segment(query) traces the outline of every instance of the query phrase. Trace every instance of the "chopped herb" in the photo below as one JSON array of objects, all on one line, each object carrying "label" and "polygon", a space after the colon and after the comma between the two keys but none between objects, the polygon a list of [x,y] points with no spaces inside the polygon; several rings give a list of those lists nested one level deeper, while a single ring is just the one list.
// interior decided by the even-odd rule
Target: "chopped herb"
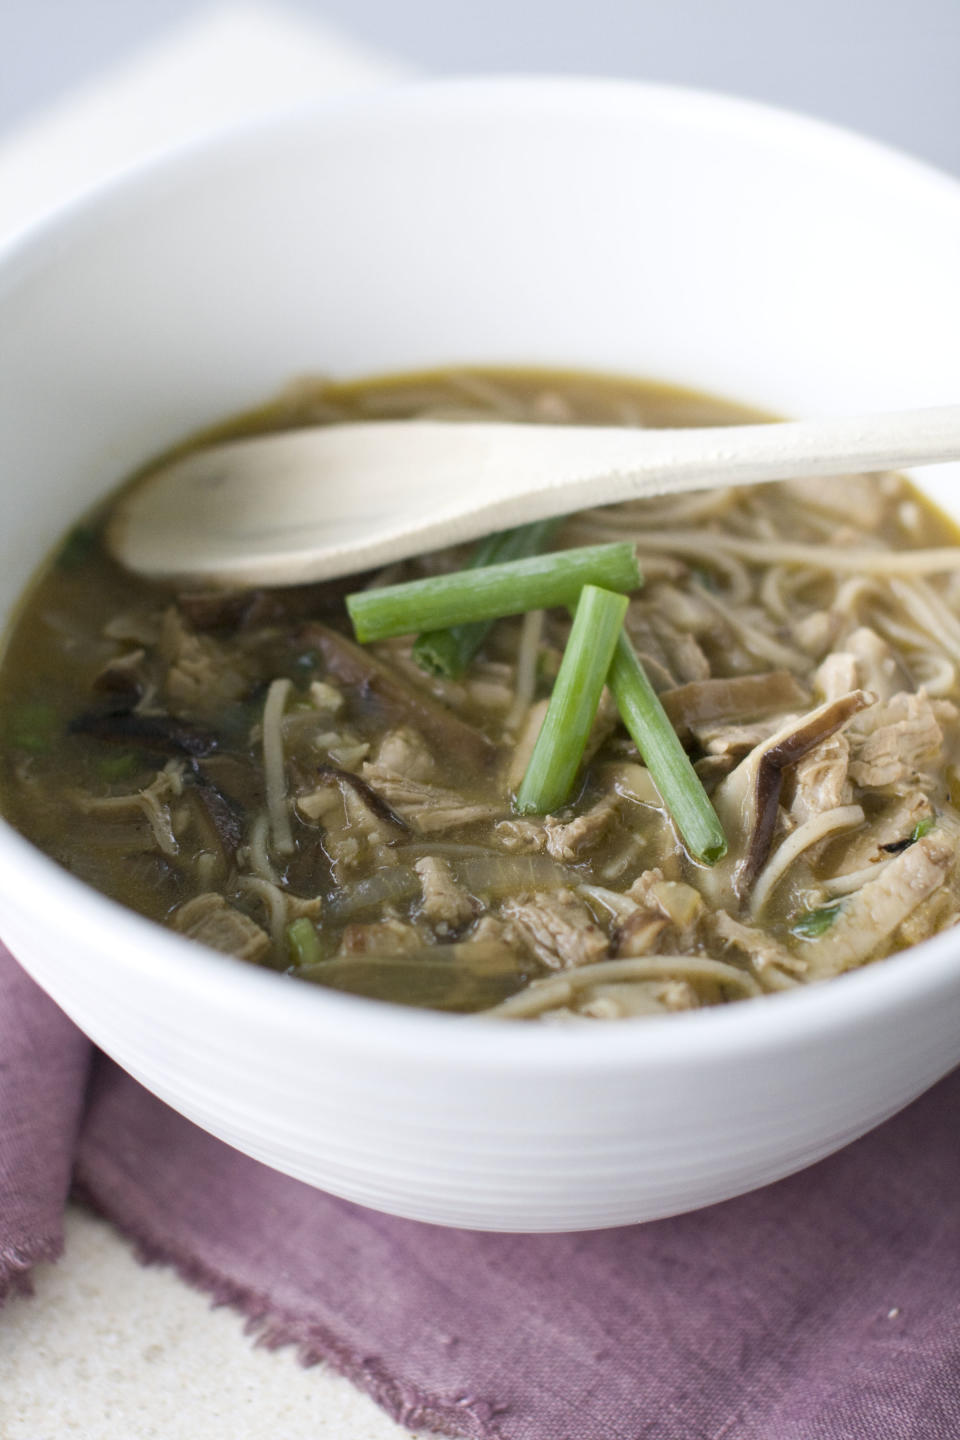
[{"label": "chopped herb", "polygon": [[297,967],[313,965],[322,962],[324,957],[316,927],[308,917],[304,916],[293,921],[287,928],[286,934],[291,961]]},{"label": "chopped herb", "polygon": [[620,593],[630,592],[643,584],[634,547],[629,541],[576,548],[355,593],[345,599],[358,641],[366,643],[429,628],[439,629],[521,613],[528,610],[575,604],[585,585]]},{"label": "chopped herb", "polygon": [[934,827],[936,817],[928,816],[917,822],[910,835],[893,842],[882,844],[879,848],[887,854],[894,855],[901,853],[928,833]]},{"label": "chopped herb", "polygon": [[97,762],[97,771],[101,778],[110,782],[123,780],[131,778],[137,771],[140,763],[137,756],[132,753],[126,753],[114,756],[106,756]]},{"label": "chopped herb", "polygon": [[[493,622],[487,619],[471,623],[421,633],[414,644],[412,653],[419,666],[429,673],[451,679],[459,679],[481,647]],[[533,523],[485,537],[476,546],[470,561],[470,570],[540,554],[562,522],[558,519]]]},{"label": "chopped herb", "polygon": [[814,940],[823,935],[835,921],[842,907],[842,902],[838,900],[802,913],[795,918],[790,928],[790,933],[798,938]]},{"label": "chopped herb", "polygon": [[566,649],[544,720],[514,805],[519,814],[555,812],[568,801],[596,713],[628,603],[627,597],[592,585],[583,586]]},{"label": "chopped herb", "polygon": [[12,715],[8,735],[10,743],[33,754],[44,754],[51,750],[61,728],[58,713],[54,706],[44,701],[29,701],[18,706]]},{"label": "chopped herb", "polygon": [[69,533],[57,556],[56,563],[59,568],[68,571],[78,569],[93,557],[98,547],[99,538],[96,530],[89,526],[79,525]]}]

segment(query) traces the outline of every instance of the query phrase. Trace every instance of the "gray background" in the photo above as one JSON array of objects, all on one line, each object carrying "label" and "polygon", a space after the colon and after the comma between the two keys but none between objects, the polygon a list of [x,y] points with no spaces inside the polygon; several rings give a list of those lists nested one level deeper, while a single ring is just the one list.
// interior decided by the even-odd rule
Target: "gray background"
[{"label": "gray background", "polygon": [[[675,0],[387,0],[283,0],[286,10],[319,16],[356,38],[402,56],[432,74],[519,71],[609,74],[698,85],[768,100],[839,122],[899,146],[955,172],[960,172],[960,0]],[[9,128],[70,88],[206,7],[197,0],[0,0],[0,130]]]}]

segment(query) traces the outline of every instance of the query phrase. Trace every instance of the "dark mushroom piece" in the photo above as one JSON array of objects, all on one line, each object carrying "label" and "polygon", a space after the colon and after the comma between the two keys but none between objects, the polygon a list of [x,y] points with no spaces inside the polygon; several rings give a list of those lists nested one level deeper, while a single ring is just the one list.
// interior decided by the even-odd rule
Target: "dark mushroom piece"
[{"label": "dark mushroom piece", "polygon": [[789,671],[779,670],[766,673],[724,678],[717,677],[696,681],[660,692],[660,699],[671,722],[682,740],[689,740],[692,729],[717,722],[737,722],[805,707],[809,702],[809,693]]},{"label": "dark mushroom piece", "polygon": [[138,648],[111,659],[105,664],[93,681],[92,688],[96,693],[110,697],[113,707],[133,709],[143,696],[146,687],[143,668],[146,652],[143,648]]},{"label": "dark mushroom piece", "polygon": [[227,861],[232,861],[243,839],[245,824],[245,813],[243,807],[224,793],[195,760],[192,764],[193,792],[197,798],[213,831],[216,835],[224,857]]},{"label": "dark mushroom piece", "polygon": [[181,591],[177,597],[177,606],[195,630],[210,633],[234,634],[260,626],[312,620],[319,615],[333,615],[341,612],[345,595],[364,581],[365,575],[354,575],[311,585],[270,588],[210,588]]},{"label": "dark mushroom piece", "polygon": [[713,795],[713,802],[730,843],[730,858],[735,862],[732,888],[741,899],[745,896],[768,858],[775,832],[784,772],[803,758],[818,744],[841,728],[853,715],[874,702],[875,698],[870,692],[856,690],[818,707],[804,716],[791,720],[753,750],[719,785]]},{"label": "dark mushroom piece", "polygon": [[340,769],[325,763],[319,767],[316,773],[320,782],[335,784],[341,788],[348,786],[377,818],[405,835],[410,833],[409,826],[393,810],[371,785],[354,773]]},{"label": "dark mushroom piece", "polygon": [[219,741],[215,735],[167,714],[144,714],[126,706],[83,711],[72,719],[68,726],[69,733],[87,735],[106,741],[119,743],[170,756],[204,757],[216,749]]},{"label": "dark mushroom piece", "polygon": [[496,748],[492,741],[480,731],[458,718],[426,692],[418,690],[381,661],[337,632],[321,624],[315,623],[305,628],[302,639],[322,654],[328,673],[342,684],[358,693],[364,702],[390,722],[405,722],[417,729],[443,753],[468,766],[487,768],[495,758]]},{"label": "dark mushroom piece", "polygon": [[259,589],[230,590],[226,589],[213,589],[180,593],[177,598],[177,606],[195,631],[233,634],[252,625],[268,623],[282,618],[283,608],[264,591]]}]

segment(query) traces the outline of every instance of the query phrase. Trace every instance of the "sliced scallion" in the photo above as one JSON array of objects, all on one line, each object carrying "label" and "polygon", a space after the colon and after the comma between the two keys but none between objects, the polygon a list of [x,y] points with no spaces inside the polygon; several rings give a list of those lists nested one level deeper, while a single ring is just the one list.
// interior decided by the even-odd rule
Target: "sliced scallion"
[{"label": "sliced scallion", "polygon": [[689,853],[703,863],[714,864],[726,853],[727,843],[720,822],[699,778],[677,735],[626,634],[620,633],[607,679],[625,726],[635,743],[667,809]]},{"label": "sliced scallion", "polygon": [[292,963],[298,967],[314,965],[323,961],[324,956],[315,925],[308,917],[302,916],[291,923],[287,928],[286,935]]},{"label": "sliced scallion", "polygon": [[64,541],[56,558],[56,564],[60,569],[70,571],[78,569],[92,559],[98,547],[99,538],[95,529],[86,525],[78,525],[68,535]]},{"label": "sliced scallion", "polygon": [[15,746],[36,755],[48,753],[53,747],[61,726],[59,716],[55,707],[47,701],[37,700],[23,702],[14,711],[8,723],[8,739]]},{"label": "sliced scallion", "polygon": [[609,544],[581,547],[355,593],[347,597],[346,604],[358,640],[363,643],[430,628],[440,629],[537,609],[573,604],[586,584],[624,594],[643,584],[633,544],[625,541]]},{"label": "sliced scallion", "polygon": [[136,773],[139,767],[139,761],[137,755],[129,752],[124,752],[118,755],[105,756],[97,762],[97,770],[100,777],[109,782],[117,782],[129,779]]},{"label": "sliced scallion", "polygon": [[[481,620],[444,629],[431,630],[420,634],[414,644],[412,654],[422,670],[454,680],[463,674],[481,647],[493,621]],[[532,523],[485,537],[476,546],[470,561],[470,568],[475,569],[539,554],[551,539],[561,523],[560,518]]]},{"label": "sliced scallion", "polygon": [[628,603],[626,596],[588,583],[581,591],[569,637],[547,712],[515,801],[515,809],[522,814],[548,814],[560,809],[569,799],[596,713]]},{"label": "sliced scallion", "polygon": [[831,927],[840,912],[842,902],[838,900],[812,910],[804,912],[796,917],[790,927],[790,933],[800,938],[810,940],[817,939]]}]

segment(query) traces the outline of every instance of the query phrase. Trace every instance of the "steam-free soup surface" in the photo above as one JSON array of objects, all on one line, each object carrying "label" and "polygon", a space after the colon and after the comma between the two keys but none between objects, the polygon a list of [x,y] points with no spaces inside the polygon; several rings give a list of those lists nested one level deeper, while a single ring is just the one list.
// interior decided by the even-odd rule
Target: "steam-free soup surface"
[{"label": "steam-free soup surface", "polygon": [[[711,869],[688,857],[636,747],[605,696],[571,805],[557,815],[518,818],[510,804],[535,741],[570,626],[565,611],[501,620],[459,681],[425,675],[411,655],[412,637],[361,648],[350,638],[344,591],[464,567],[470,549],[448,550],[343,583],[258,592],[179,591],[123,573],[99,543],[103,512],[73,531],[35,584],[8,639],[0,676],[3,808],[14,825],[67,869],[119,901],[207,945],[309,981],[412,1005],[570,1020],[648,1015],[723,1003],[826,979],[915,943],[958,920],[956,775],[960,652],[960,583],[954,530],[898,476],[886,475],[715,492],[583,512],[563,524],[555,548],[625,538],[635,541],[647,583],[630,598],[626,628],[725,826],[730,851]],[[304,384],[273,406],[219,429],[217,436],[344,418],[409,415],[663,425],[735,422],[747,412],[664,387],[580,375],[463,371],[344,386]]]}]

